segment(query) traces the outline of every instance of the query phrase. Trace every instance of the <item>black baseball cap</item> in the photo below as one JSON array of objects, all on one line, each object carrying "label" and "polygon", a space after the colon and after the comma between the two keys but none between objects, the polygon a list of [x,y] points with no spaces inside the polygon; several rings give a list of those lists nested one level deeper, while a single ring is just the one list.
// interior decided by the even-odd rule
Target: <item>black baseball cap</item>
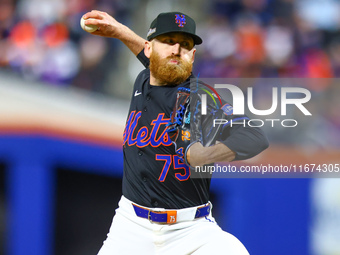
[{"label": "black baseball cap", "polygon": [[198,45],[202,43],[202,39],[196,35],[196,26],[195,22],[192,18],[187,15],[180,12],[168,12],[166,13],[160,13],[152,22],[149,30],[147,34],[147,40],[151,41],[150,40],[158,36],[166,33],[175,32],[182,32],[188,34],[193,38],[195,45]]}]

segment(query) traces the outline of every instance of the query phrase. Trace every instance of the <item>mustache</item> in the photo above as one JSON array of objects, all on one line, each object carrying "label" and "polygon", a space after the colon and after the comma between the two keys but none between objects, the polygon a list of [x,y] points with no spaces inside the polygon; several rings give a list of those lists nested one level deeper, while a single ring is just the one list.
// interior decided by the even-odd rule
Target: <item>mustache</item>
[{"label": "mustache", "polygon": [[181,62],[181,58],[177,56],[169,56],[165,59],[170,60],[175,60],[179,62]]}]

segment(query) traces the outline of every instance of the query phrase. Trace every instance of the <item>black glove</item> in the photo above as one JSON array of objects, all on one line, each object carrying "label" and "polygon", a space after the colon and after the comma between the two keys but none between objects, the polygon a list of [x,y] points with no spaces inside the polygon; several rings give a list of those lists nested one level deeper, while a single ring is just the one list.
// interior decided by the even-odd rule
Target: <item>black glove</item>
[{"label": "black glove", "polygon": [[214,128],[214,119],[220,119],[224,118],[223,110],[208,105],[207,110],[207,115],[201,115],[201,99],[202,93],[198,93],[197,91],[190,93],[190,89],[181,87],[182,88],[178,88],[176,104],[175,105],[169,122],[167,125],[167,132],[169,137],[175,146],[176,153],[186,164],[190,166],[187,160],[187,152],[192,145],[197,142],[201,142],[203,146],[207,146],[214,145],[218,138],[222,129],[222,125],[216,125]]},{"label": "black glove", "polygon": [[[186,88],[180,87],[177,92],[177,96],[176,103],[174,107],[168,124],[167,125],[167,132],[169,137],[172,141],[175,146],[175,150],[177,155],[182,159],[182,162],[188,163],[186,159],[186,155],[188,150],[193,143],[192,136],[190,130],[191,117],[190,108],[190,89]],[[197,143],[197,140],[193,141]],[[197,132],[198,134],[201,132]]]}]

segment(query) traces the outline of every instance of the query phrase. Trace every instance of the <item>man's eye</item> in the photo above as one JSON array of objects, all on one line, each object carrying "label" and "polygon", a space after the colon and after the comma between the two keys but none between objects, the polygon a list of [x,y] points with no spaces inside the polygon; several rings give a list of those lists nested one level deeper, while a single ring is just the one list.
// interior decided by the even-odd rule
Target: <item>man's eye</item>
[{"label": "man's eye", "polygon": [[170,44],[174,44],[174,41],[171,39],[165,39],[165,41],[163,42]]},{"label": "man's eye", "polygon": [[183,47],[188,47],[189,45],[189,43],[185,41],[186,42],[182,42],[181,45]]},{"label": "man's eye", "polygon": [[193,46],[191,46],[193,45],[189,43],[191,42],[185,41],[181,43],[181,47],[185,48],[186,49],[191,50]]}]

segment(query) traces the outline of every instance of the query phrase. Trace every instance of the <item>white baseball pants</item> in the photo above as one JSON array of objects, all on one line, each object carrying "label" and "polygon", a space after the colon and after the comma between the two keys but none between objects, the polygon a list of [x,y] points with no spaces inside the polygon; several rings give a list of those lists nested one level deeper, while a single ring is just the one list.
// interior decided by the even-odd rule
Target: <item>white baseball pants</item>
[{"label": "white baseball pants", "polygon": [[[217,254],[238,255],[249,255],[248,251],[238,239],[229,233],[223,231],[216,223],[210,212],[209,216],[172,224],[162,224],[150,222],[149,220],[136,216],[131,201],[122,196],[107,237],[98,255],[131,255],[135,254],[144,255],[186,255],[190,254],[197,255]],[[177,210],[177,215],[185,217],[189,214],[195,215],[196,207]],[[152,210],[159,210],[159,208],[149,208]]]}]

